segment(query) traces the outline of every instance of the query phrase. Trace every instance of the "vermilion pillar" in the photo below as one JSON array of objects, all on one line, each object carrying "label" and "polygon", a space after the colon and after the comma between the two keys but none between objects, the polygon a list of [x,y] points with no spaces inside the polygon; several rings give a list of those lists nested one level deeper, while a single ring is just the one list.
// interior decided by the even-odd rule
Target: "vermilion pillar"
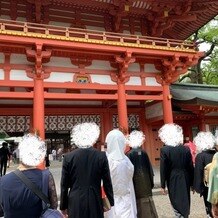
[{"label": "vermilion pillar", "polygon": [[28,56],[31,60],[34,59],[35,63],[35,71],[33,72],[29,72],[29,76],[34,79],[34,87],[33,108],[33,129],[38,132],[36,133],[43,139],[45,138],[45,134],[44,115],[45,114],[44,109],[44,86],[43,81],[46,77],[47,79],[49,75],[48,73],[47,75],[43,69],[42,62],[43,59],[49,60],[51,56],[51,51],[43,51],[43,44],[36,44],[34,49],[27,48],[26,50],[27,58]]},{"label": "vermilion pillar", "polygon": [[205,117],[204,113],[201,113],[200,116],[200,127],[199,125],[200,131],[206,131]]},{"label": "vermilion pillar", "polygon": [[39,78],[34,78],[34,91],[33,108],[33,127],[34,129],[39,131],[39,133],[40,137],[44,139],[45,138],[45,134],[44,115],[45,114],[44,109],[44,92],[43,79]]},{"label": "vermilion pillar", "polygon": [[118,113],[119,127],[123,129],[124,134],[127,133],[128,133],[128,123],[127,104],[126,98],[125,83],[129,80],[129,76],[127,73],[128,68],[129,64],[134,63],[136,58],[132,57],[132,52],[128,51],[125,51],[127,52],[123,55],[119,56],[115,56],[115,59],[116,61],[119,65],[119,72],[118,77],[114,77],[117,79],[118,91],[118,102],[117,100],[118,108]]},{"label": "vermilion pillar", "polygon": [[167,84],[163,84],[163,116],[165,125],[167,123],[173,123],[173,117],[172,108],[171,99],[172,97],[170,93],[169,85]]},{"label": "vermilion pillar", "polygon": [[118,102],[117,100],[118,108],[118,114],[119,126],[128,131],[128,121],[127,106],[126,97],[125,88],[125,84],[120,82],[118,84]]}]

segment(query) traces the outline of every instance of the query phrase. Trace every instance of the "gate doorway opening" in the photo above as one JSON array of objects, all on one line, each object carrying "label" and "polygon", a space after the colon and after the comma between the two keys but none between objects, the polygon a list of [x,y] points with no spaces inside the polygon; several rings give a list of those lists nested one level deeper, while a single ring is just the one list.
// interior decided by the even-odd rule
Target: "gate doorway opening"
[{"label": "gate doorway opening", "polygon": [[63,153],[69,152],[71,148],[70,131],[68,130],[56,130],[52,131],[46,131],[45,136],[45,140],[47,145],[48,153],[51,154],[52,150],[55,149],[56,151],[60,148],[64,149],[63,150]]}]

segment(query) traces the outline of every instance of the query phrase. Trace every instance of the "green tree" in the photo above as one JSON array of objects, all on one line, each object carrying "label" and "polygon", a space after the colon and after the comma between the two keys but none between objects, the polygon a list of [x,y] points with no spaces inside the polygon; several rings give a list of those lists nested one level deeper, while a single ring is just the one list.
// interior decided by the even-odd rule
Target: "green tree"
[{"label": "green tree", "polygon": [[197,64],[189,69],[188,72],[180,77],[179,82],[185,82],[201,84],[205,83],[206,84],[212,84],[217,85],[218,83],[218,16],[217,16],[207,24],[201,28],[192,35],[189,40],[191,40],[195,43],[198,48],[203,44],[206,49],[204,55],[199,60]]}]

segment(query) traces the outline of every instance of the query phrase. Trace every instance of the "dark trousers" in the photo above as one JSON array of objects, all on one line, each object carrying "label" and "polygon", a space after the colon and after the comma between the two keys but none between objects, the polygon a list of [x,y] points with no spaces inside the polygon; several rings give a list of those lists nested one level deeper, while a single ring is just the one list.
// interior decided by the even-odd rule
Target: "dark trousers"
[{"label": "dark trousers", "polygon": [[0,170],[1,176],[6,174],[7,164],[7,159],[1,159],[1,163],[0,168],[1,166]]},{"label": "dark trousers", "polygon": [[207,201],[208,189],[206,186],[202,194],[203,195],[204,203],[207,215],[211,215],[209,216],[213,217],[212,212],[212,207],[211,203]]}]

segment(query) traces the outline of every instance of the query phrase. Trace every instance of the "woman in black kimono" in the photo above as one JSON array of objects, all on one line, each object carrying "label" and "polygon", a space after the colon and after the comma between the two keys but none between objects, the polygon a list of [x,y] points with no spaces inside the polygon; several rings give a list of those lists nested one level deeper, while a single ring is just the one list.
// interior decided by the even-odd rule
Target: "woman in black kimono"
[{"label": "woman in black kimono", "polygon": [[208,164],[212,162],[213,157],[216,152],[215,145],[215,138],[211,132],[199,132],[195,138],[194,137],[194,142],[196,145],[198,154],[197,155],[195,160],[194,181],[194,190],[202,196],[203,196],[205,208],[207,216],[208,217],[213,217],[212,214],[212,208],[211,203],[207,201],[208,189],[208,188],[204,183],[204,167]]},{"label": "woman in black kimono", "polygon": [[167,187],[171,204],[172,204],[176,217],[181,217],[188,218],[190,211],[190,189],[193,183],[193,171],[194,171],[191,153],[189,148],[183,145],[183,132],[181,127],[175,124],[165,124],[159,131],[159,136],[161,140],[165,145],[165,146],[161,148],[160,159],[160,174],[162,193],[167,194],[165,189],[167,185]]},{"label": "woman in black kimono", "polygon": [[126,154],[134,166],[134,170],[133,181],[135,191],[137,207],[137,217],[140,218],[156,218],[158,217],[154,202],[152,196],[152,190],[154,187],[154,175],[152,166],[150,162],[150,160],[147,153],[141,147],[145,140],[145,136],[144,136],[143,132],[135,130],[133,131],[132,131],[128,137],[128,144],[132,149]]}]

